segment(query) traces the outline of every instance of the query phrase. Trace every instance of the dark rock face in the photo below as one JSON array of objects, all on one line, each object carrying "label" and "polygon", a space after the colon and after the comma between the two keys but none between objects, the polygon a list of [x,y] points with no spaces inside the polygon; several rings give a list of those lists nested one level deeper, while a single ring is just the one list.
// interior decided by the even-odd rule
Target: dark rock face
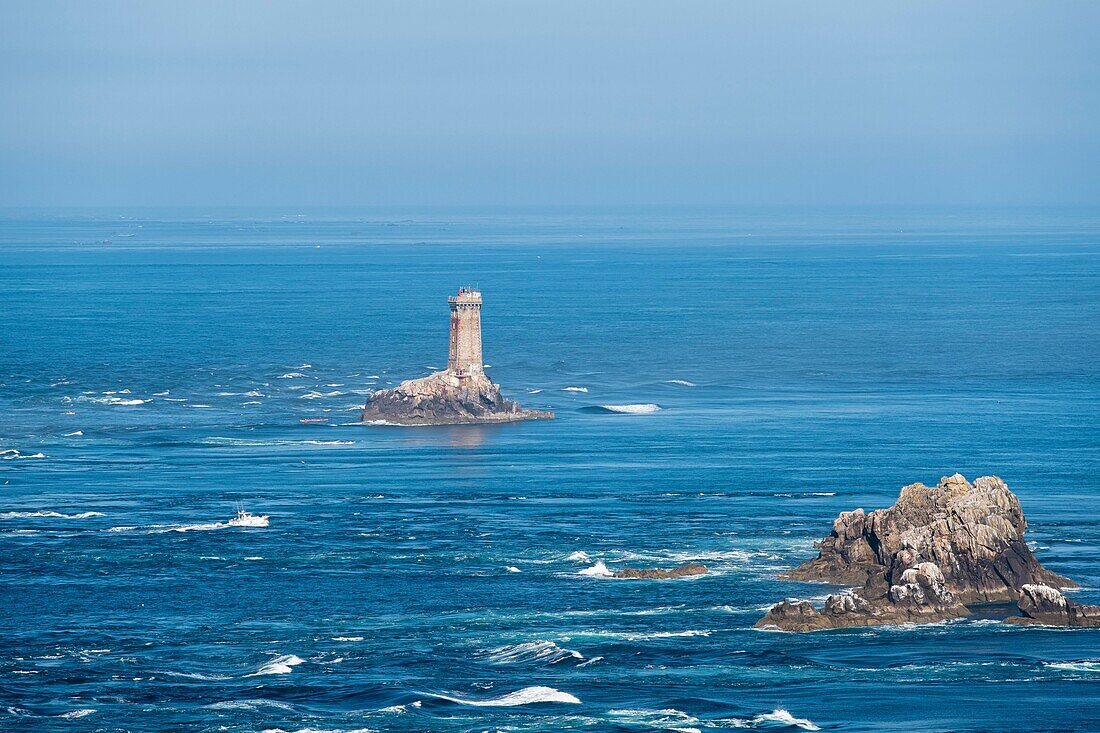
[{"label": "dark rock face", "polygon": [[1044,585],[1026,584],[1021,589],[1017,604],[1022,616],[1006,619],[1006,622],[1021,625],[1038,625],[1080,627],[1100,627],[1100,606],[1092,605],[1078,604],[1068,599],[1057,589]]},{"label": "dark rock face", "polygon": [[653,568],[642,569],[632,568],[627,568],[614,572],[612,577],[623,579],[672,579],[707,574],[707,569],[704,565],[696,563],[688,563],[671,569]]},{"label": "dark rock face", "polygon": [[1027,526],[1018,499],[998,477],[980,477],[972,484],[959,474],[943,478],[934,489],[919,483],[903,487],[895,506],[866,513],[861,509],[843,513],[835,520],[832,533],[819,543],[819,556],[802,564],[783,576],[792,579],[860,586],[854,592],[830,596],[820,612],[807,602],[785,602],[775,605],[756,626],[800,631],[863,625],[938,621],[969,614],[966,604],[1016,600],[1023,586],[1045,584],[1070,588],[1076,584],[1042,567],[1022,538]]},{"label": "dark rock face", "polygon": [[402,382],[392,389],[376,391],[368,400],[361,415],[361,421],[383,424],[412,425],[436,425],[509,422],[531,419],[553,419],[554,413],[523,409],[519,404],[502,396],[499,387],[483,375],[460,378],[446,370],[424,378]]},{"label": "dark rock face", "polygon": [[820,611],[807,601],[784,601],[772,607],[762,619],[755,624],[756,628],[775,628],[788,631],[808,631],[859,626],[929,622],[958,618],[969,613],[968,609],[957,601],[946,587],[944,576],[934,563],[923,562],[903,572],[897,584],[890,586],[885,596],[869,599],[859,592],[830,595]]}]

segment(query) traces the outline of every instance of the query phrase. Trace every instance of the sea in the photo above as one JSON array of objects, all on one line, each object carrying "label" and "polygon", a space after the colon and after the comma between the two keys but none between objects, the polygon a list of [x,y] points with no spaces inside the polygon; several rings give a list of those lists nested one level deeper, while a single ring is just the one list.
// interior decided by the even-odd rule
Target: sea
[{"label": "sea", "polygon": [[[979,208],[564,208],[339,210],[133,209],[3,210],[0,229],[0,730],[140,732],[565,731],[1100,731],[1100,631],[1014,627],[982,615],[954,622],[792,634],[752,628],[770,605],[789,596],[822,601],[835,587],[781,580],[776,575],[810,557],[840,511],[890,506],[903,486],[952,474],[1001,476],[1019,497],[1029,524],[1026,538],[1042,564],[1081,583],[1072,599],[1100,604],[1100,210]],[[356,423],[370,392],[446,366],[449,296],[465,284],[482,290],[485,367],[506,395],[557,419],[504,425],[407,428]],[[666,581],[615,581],[606,572],[626,567],[669,567],[703,562],[706,576]],[[238,504],[270,518],[268,527],[229,526]]]}]

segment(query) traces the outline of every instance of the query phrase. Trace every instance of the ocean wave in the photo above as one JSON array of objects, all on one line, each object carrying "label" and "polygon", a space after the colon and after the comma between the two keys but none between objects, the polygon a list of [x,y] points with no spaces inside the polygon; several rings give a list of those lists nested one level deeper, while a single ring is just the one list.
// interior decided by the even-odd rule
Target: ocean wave
[{"label": "ocean wave", "polygon": [[180,678],[191,679],[202,681],[222,681],[232,679],[229,675],[209,674],[186,672],[181,672],[167,670],[156,673]]},{"label": "ocean wave", "polygon": [[535,641],[509,645],[491,651],[488,656],[491,661],[497,664],[527,664],[534,663],[552,665],[567,661],[584,661],[584,656],[577,651],[560,647],[552,641]]},{"label": "ocean wave", "polygon": [[261,733],[378,733],[373,729],[367,728],[345,729],[331,729],[303,728],[296,730],[290,731],[280,728],[269,728],[261,730]]},{"label": "ocean wave", "polygon": [[608,715],[618,718],[624,724],[632,726],[639,726],[658,729],[680,731],[684,733],[691,731],[699,733],[700,720],[689,714],[674,708],[667,708],[658,710],[640,709],[613,709],[609,711]]},{"label": "ocean wave", "polygon": [[28,459],[45,459],[46,457],[44,453],[39,452],[32,454],[24,454],[16,449],[7,449],[0,452],[0,456],[5,460]]},{"label": "ocean wave", "polygon": [[835,492],[811,492],[811,496],[819,496],[823,497],[830,496],[834,496],[838,493],[834,491]]},{"label": "ocean wave", "polygon": [[63,437],[78,437],[84,435],[83,431],[79,430],[65,434]]},{"label": "ocean wave", "polygon": [[256,447],[270,447],[287,446],[310,445],[323,446],[354,445],[356,441],[344,440],[318,440],[314,439],[304,440],[274,439],[267,440],[255,439],[220,437],[210,437],[199,440],[200,444],[221,446]]},{"label": "ocean wave", "polygon": [[359,642],[364,640],[364,637],[360,636],[341,636],[337,637],[332,637],[332,641],[343,642]]},{"label": "ocean wave", "polygon": [[588,393],[588,387],[576,386],[567,386],[562,388],[562,391],[584,393]]},{"label": "ocean wave", "polygon": [[346,393],[336,390],[325,393],[315,391],[311,391],[299,396],[299,399],[315,399],[340,396]]},{"label": "ocean wave", "polygon": [[818,726],[808,719],[795,717],[785,709],[779,708],[769,713],[766,713],[755,716],[752,721],[754,725],[759,725],[763,723],[776,723],[787,726],[795,726],[802,729],[810,731],[818,731],[822,729]]},{"label": "ocean wave", "polygon": [[587,563],[592,561],[590,557],[585,551],[577,551],[568,555],[564,558],[566,561],[581,562]]},{"label": "ocean wave", "polygon": [[82,718],[95,713],[95,709],[86,708],[75,710],[60,714],[58,717],[68,719],[75,719]]},{"label": "ocean wave", "polygon": [[124,398],[115,396],[95,397],[83,395],[76,398],[76,401],[83,402],[87,402],[117,406],[134,406],[144,404],[152,401],[152,399]]},{"label": "ocean wave", "polygon": [[66,514],[54,511],[44,510],[29,512],[8,512],[0,513],[0,519],[39,518],[87,519],[87,518],[107,516],[104,513],[93,511],[84,512],[75,514]]},{"label": "ocean wave", "polygon": [[274,674],[288,674],[292,672],[294,667],[304,663],[304,660],[293,654],[277,656],[276,657],[260,666],[257,671],[245,676],[249,677]]},{"label": "ocean wave", "polygon": [[686,380],[678,379],[671,380],[667,380],[666,383],[676,385],[688,387],[693,387],[698,386],[694,383]]},{"label": "ocean wave", "polygon": [[303,374],[295,371],[296,372],[289,372],[285,374],[279,376],[276,378],[283,379],[288,379],[301,378],[307,376]]},{"label": "ocean wave", "polygon": [[1080,660],[1076,661],[1056,662],[1044,663],[1044,667],[1061,671],[1085,673],[1100,673],[1100,660]]},{"label": "ocean wave", "polygon": [[505,566],[505,570],[510,573],[520,573],[521,571],[518,567],[512,566]]},{"label": "ocean wave", "polygon": [[540,703],[557,703],[580,704],[580,700],[573,695],[551,687],[541,686],[530,686],[498,697],[485,700],[471,700],[434,693],[427,693],[436,698],[464,705],[479,707],[498,707],[517,706]]},{"label": "ocean wave", "polygon": [[221,701],[204,706],[205,708],[213,710],[240,710],[255,711],[261,708],[273,708],[283,710],[294,710],[292,705],[278,701],[263,699],[243,699],[241,700],[235,700]]},{"label": "ocean wave", "polygon": [[652,403],[638,403],[634,404],[628,404],[614,405],[610,404],[604,405],[597,406],[606,412],[625,414],[649,414],[654,413],[662,409],[658,404]]}]

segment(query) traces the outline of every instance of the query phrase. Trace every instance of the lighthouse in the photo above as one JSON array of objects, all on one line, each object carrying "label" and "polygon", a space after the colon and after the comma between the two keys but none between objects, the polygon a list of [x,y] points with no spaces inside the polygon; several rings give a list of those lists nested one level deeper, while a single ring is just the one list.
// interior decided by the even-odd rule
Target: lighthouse
[{"label": "lighthouse", "polygon": [[483,372],[480,313],[482,304],[482,296],[479,290],[468,287],[460,287],[457,294],[448,298],[451,313],[449,347],[447,371],[462,379],[481,376]]}]

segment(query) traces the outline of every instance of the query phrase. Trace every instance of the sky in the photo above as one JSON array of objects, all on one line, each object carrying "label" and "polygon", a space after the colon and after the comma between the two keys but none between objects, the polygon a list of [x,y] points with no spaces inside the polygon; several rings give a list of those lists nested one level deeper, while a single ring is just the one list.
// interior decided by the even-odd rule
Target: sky
[{"label": "sky", "polygon": [[621,1],[467,2],[69,2],[0,0],[0,206],[76,206],[675,205],[1098,205],[1100,193],[1100,2],[835,1],[673,2]]}]

